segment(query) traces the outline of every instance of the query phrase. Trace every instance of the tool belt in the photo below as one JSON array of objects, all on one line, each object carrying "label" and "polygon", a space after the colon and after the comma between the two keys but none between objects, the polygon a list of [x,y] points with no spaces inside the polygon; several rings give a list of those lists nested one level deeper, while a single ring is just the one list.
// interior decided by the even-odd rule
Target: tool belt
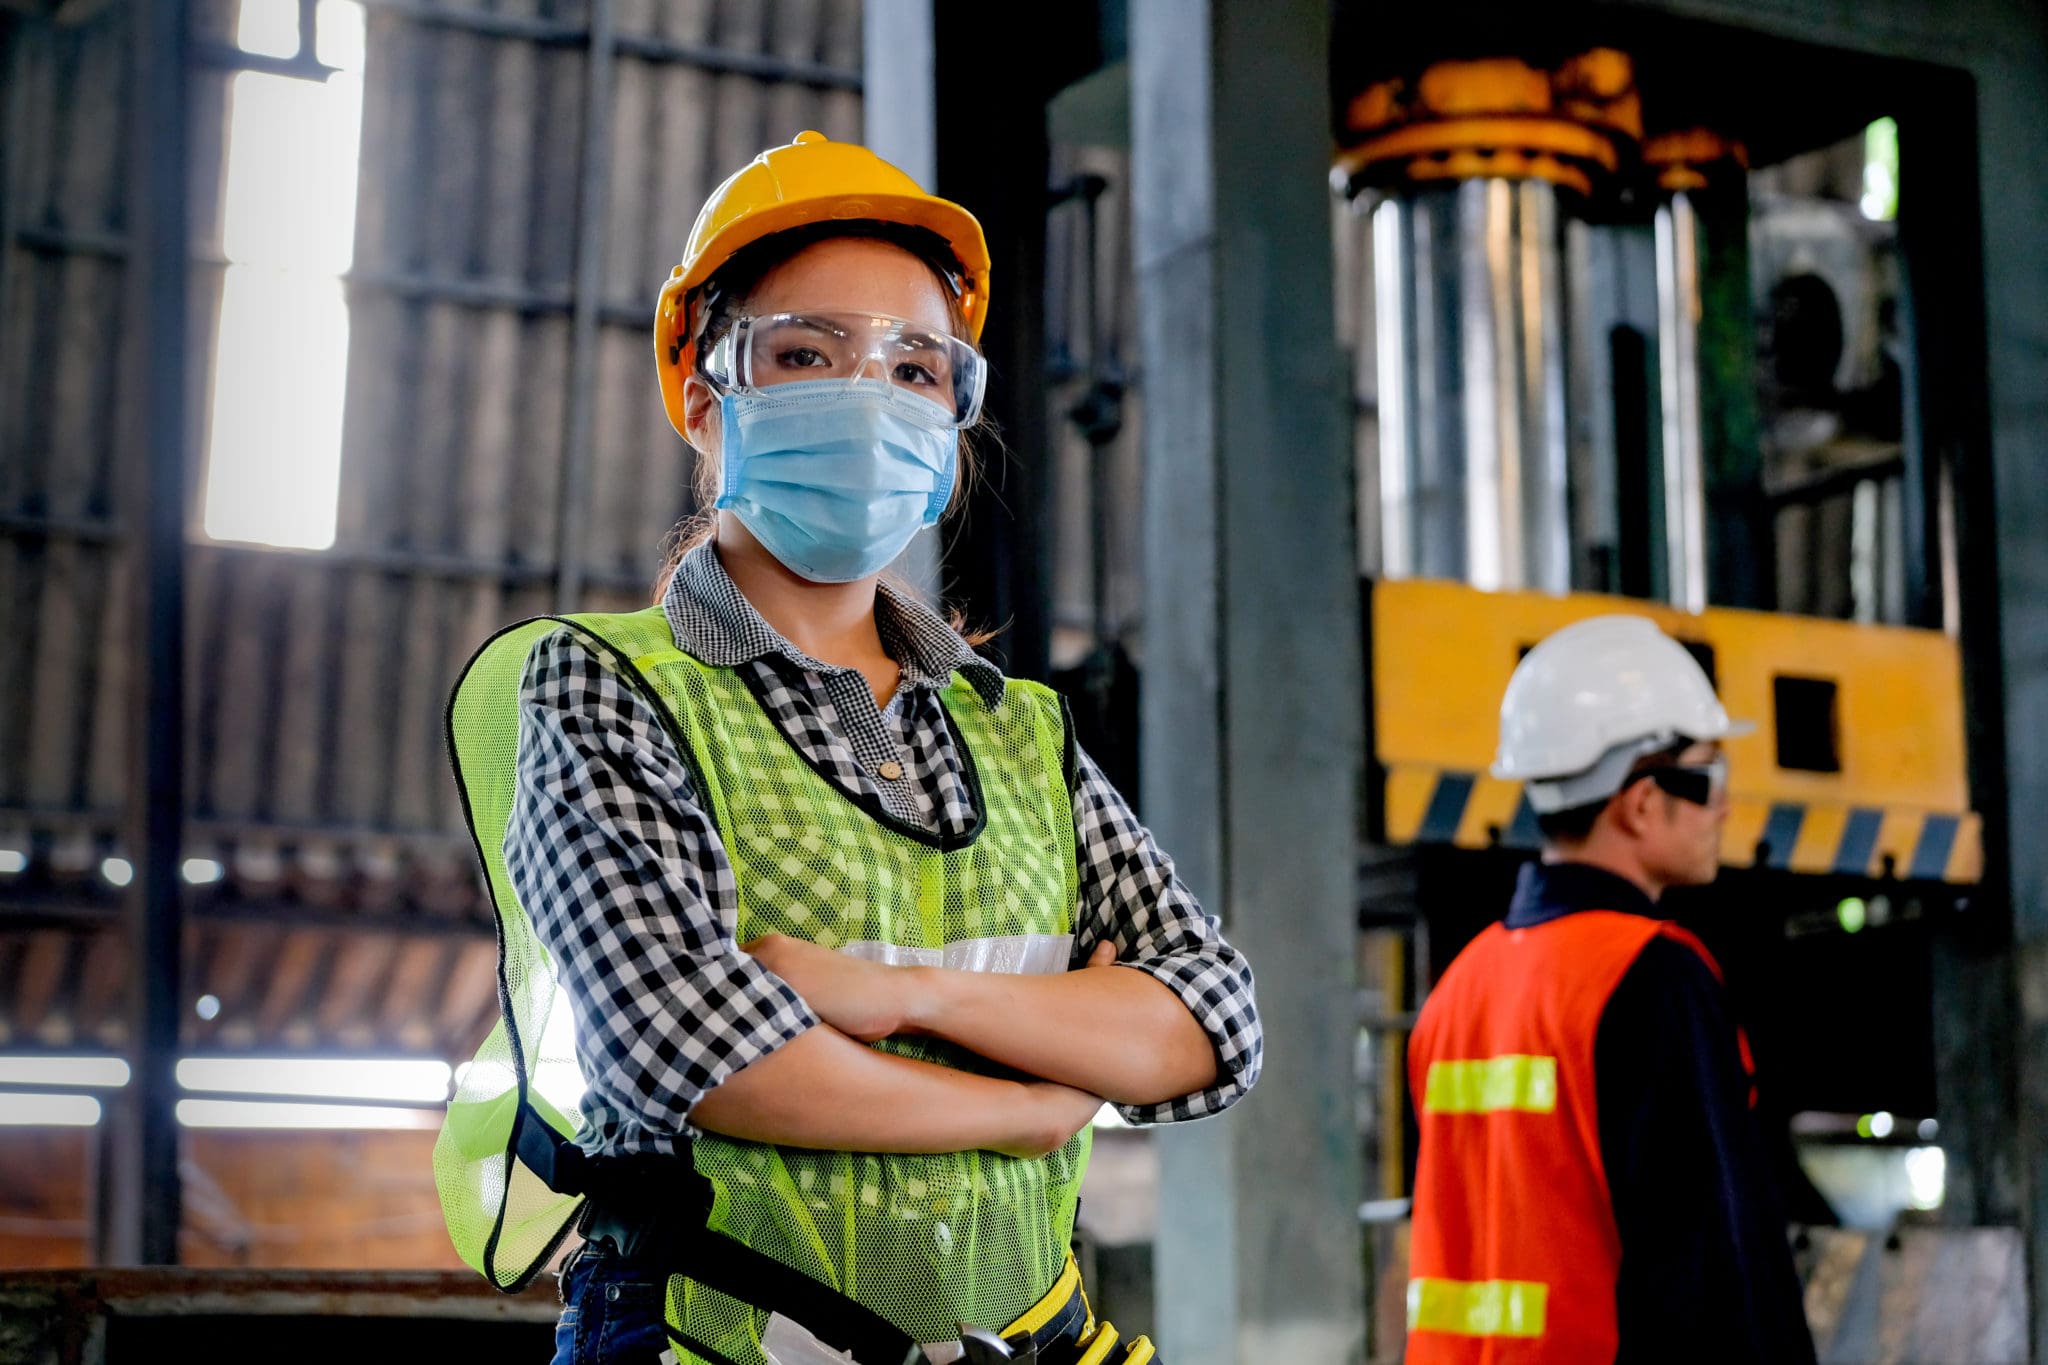
[{"label": "tool belt", "polygon": [[[800,1271],[706,1226],[712,1191],[684,1156],[594,1158],[551,1134],[519,1135],[520,1156],[552,1189],[589,1195],[578,1229],[588,1241],[604,1241],[622,1256],[659,1266],[756,1308],[788,1319],[834,1350],[850,1353],[857,1365],[932,1365],[922,1345],[872,1309]],[[1146,1337],[1124,1342],[1115,1327],[1094,1317],[1072,1257],[1042,1300],[997,1334],[962,1324],[961,1343],[967,1365],[1013,1360],[1023,1365],[1156,1365],[1154,1348]],[[702,1345],[682,1339],[674,1344],[703,1356]]]}]

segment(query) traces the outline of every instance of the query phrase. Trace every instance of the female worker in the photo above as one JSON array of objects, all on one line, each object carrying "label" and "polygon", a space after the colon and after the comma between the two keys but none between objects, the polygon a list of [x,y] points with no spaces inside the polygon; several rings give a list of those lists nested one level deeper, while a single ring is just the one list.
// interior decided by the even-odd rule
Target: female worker
[{"label": "female worker", "polygon": [[[716,509],[685,542],[650,610],[526,623],[479,652],[450,709],[459,772],[506,930],[506,1031],[523,1114],[504,1143],[542,1181],[591,1196],[564,1279],[556,1362],[807,1362],[958,1358],[968,1324],[1039,1348],[1039,1361],[1148,1361],[1150,1343],[1122,1341],[1088,1312],[1067,1254],[1091,1118],[1105,1098],[1138,1123],[1216,1114],[1256,1081],[1261,1044],[1249,970],[1073,737],[1057,697],[1001,673],[882,570],[950,504],[960,475],[961,433],[977,420],[987,367],[975,348],[988,304],[988,255],[977,220],[863,149],[809,133],[759,156],[711,195],[657,307],[656,356],[670,420],[698,453],[701,500]],[[579,1125],[549,1112],[528,1083],[554,979],[572,1015],[586,1089]],[[527,1236],[526,1263],[558,1233],[499,1169],[485,1264]],[[550,1131],[527,1111],[576,1136],[576,1150],[548,1156]]]}]

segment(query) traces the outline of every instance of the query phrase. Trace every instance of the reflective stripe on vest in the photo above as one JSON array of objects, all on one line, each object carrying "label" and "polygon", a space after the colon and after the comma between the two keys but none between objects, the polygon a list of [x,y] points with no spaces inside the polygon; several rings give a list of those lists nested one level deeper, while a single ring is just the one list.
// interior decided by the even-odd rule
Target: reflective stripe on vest
[{"label": "reflective stripe on vest", "polygon": [[846,943],[838,950],[849,956],[889,966],[941,967],[959,971],[974,971],[1024,975],[1047,975],[1065,973],[1071,965],[1073,934],[1022,934],[954,940],[939,947],[918,947],[867,940]]},{"label": "reflective stripe on vest", "polygon": [[1428,1068],[1423,1105],[1425,1112],[1440,1114],[1480,1114],[1509,1111],[1549,1114],[1555,1111],[1557,1102],[1557,1059],[1550,1056],[1511,1054],[1476,1060],[1433,1061]]},{"label": "reflective stripe on vest", "polygon": [[1478,1337],[1540,1337],[1544,1334],[1548,1287],[1542,1283],[1501,1280],[1469,1282],[1419,1277],[1409,1282],[1407,1297],[1407,1322],[1410,1330],[1426,1330]]}]

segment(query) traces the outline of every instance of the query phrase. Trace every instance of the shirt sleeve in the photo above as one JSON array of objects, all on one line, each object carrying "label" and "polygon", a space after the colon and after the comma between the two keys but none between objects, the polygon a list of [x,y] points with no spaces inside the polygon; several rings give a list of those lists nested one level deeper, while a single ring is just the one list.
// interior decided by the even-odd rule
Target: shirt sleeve
[{"label": "shirt sleeve", "polygon": [[1119,965],[1147,972],[1174,992],[1209,1036],[1218,1057],[1218,1080],[1206,1090],[1153,1105],[1117,1107],[1126,1120],[1135,1124],[1154,1124],[1208,1117],[1227,1108],[1253,1087],[1261,1069],[1263,1041],[1249,962],[1223,938],[1217,918],[1206,913],[1176,875],[1173,864],[1090,757],[1077,750],[1073,799],[1080,870],[1080,903],[1072,962],[1078,967],[1105,936],[1117,944]]},{"label": "shirt sleeve", "polygon": [[674,1138],[693,1136],[687,1114],[715,1085],[815,1025],[817,1018],[792,988],[736,947],[736,881],[715,825],[698,801],[694,779],[663,722],[604,651],[567,626],[535,643],[522,673],[516,795],[502,853],[512,886],[571,999],[598,1150],[674,1147]]},{"label": "shirt sleeve", "polygon": [[1661,937],[1648,944],[1610,998],[1596,1035],[1595,1058],[1600,1141],[1622,1248],[1617,1300],[1621,1343],[1616,1365],[1735,1360],[1810,1365],[1815,1360],[1778,1194],[1773,1187],[1722,987],[1695,951]]}]

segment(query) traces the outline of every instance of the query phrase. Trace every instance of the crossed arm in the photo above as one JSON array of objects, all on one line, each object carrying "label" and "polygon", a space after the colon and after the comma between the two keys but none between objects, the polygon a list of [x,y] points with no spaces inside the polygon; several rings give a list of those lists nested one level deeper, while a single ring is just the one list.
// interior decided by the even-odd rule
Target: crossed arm
[{"label": "crossed arm", "polygon": [[[1171,990],[1144,972],[1114,967],[1115,944],[1104,939],[1081,970],[1046,977],[879,965],[779,934],[744,944],[746,950],[798,992],[823,1023],[725,1080],[695,1106],[693,1122],[726,1135],[792,1145],[863,1150],[958,1150],[980,1146],[1027,1156],[1054,1149],[1090,1120],[1103,1098],[1126,1104],[1152,1104],[1203,1089],[1217,1079],[1217,1055],[1205,1031]],[[904,1032],[939,1036],[1042,1081],[1036,1084],[984,1077],[873,1051],[864,1043]]]},{"label": "crossed arm", "polygon": [[[874,965],[786,939],[732,943],[738,891],[718,833],[658,716],[570,629],[536,643],[522,680],[518,797],[504,843],[505,867],[577,1006],[578,1044],[600,1124],[627,1138],[703,1129],[752,1140],[839,1150],[1039,1152],[1057,1147],[1109,1099],[1132,1106],[1139,1122],[1216,1113],[1252,1085],[1259,1069],[1259,1031],[1249,971],[1173,874],[1172,865],[1084,753],[1074,805],[1083,885],[1078,933],[1101,946],[1085,967],[1055,976],[1024,977]],[[905,1031],[941,1036],[1022,1073],[1022,1081],[977,1075],[876,1051],[862,1041]]]}]

